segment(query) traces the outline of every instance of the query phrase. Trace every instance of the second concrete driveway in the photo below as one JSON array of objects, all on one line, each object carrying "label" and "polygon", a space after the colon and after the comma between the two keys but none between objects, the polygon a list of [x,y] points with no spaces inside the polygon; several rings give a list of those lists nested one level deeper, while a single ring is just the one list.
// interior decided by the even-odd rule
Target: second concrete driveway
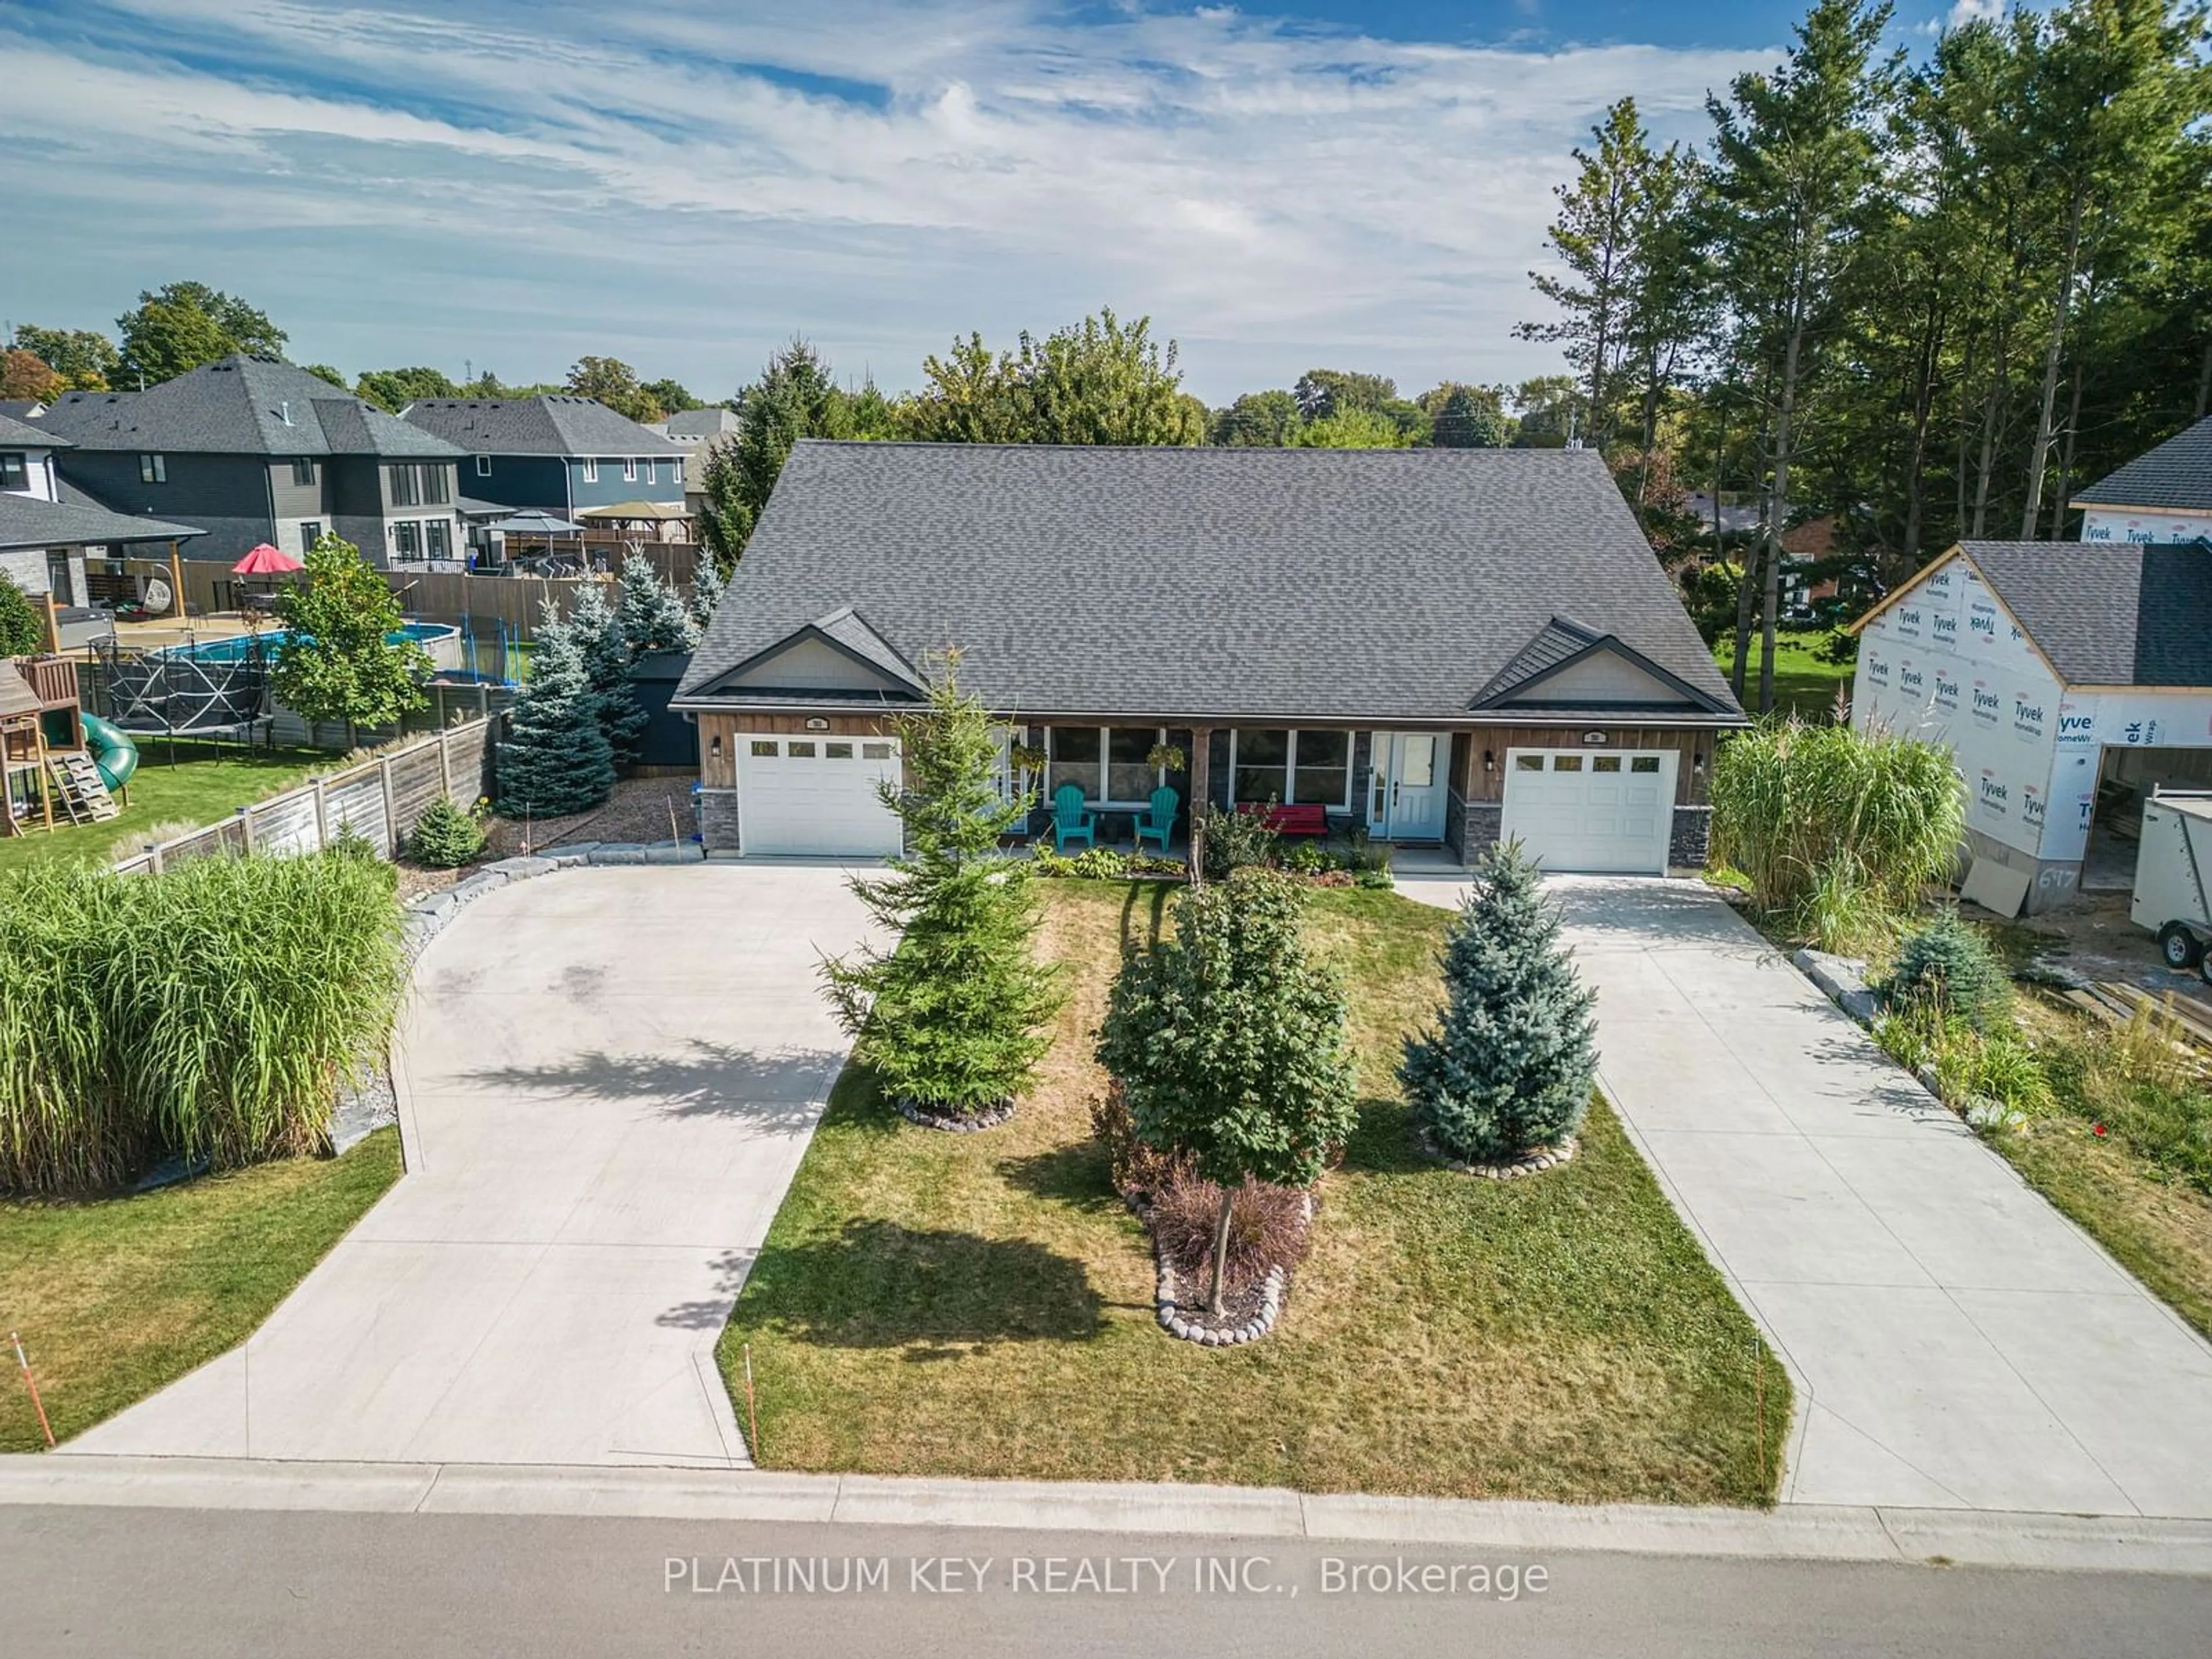
[{"label": "second concrete driveway", "polygon": [[838,867],[817,865],[588,869],[518,884],[478,900],[430,945],[419,963],[397,1060],[408,1173],[246,1345],[72,1443],[70,1450],[300,1459],[737,1465],[745,1454],[712,1352],[720,1328],[792,1176],[847,1049],[817,990],[817,952],[849,950],[866,930]]},{"label": "second concrete driveway", "polygon": [[[1900,1071],[1710,889],[1697,882],[1554,878],[1581,973],[1597,991],[1601,1087],[1680,1210],[1794,1371],[1802,1407],[1784,1494],[1795,1502],[2212,1517],[2212,1349],[2021,1181],[2002,1160]],[[1457,904],[1460,877],[1409,873],[1403,890],[1431,902]]]}]

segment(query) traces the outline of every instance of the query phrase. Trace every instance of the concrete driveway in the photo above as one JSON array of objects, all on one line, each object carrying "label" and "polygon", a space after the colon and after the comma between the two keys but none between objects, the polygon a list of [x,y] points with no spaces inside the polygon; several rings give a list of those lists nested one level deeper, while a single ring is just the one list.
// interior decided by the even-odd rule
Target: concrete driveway
[{"label": "concrete driveway", "polygon": [[[1597,990],[1601,1086],[1671,1197],[1796,1376],[1802,1411],[1784,1496],[1792,1502],[2212,1517],[2212,1349],[2014,1174],[2008,1165],[1907,1078],[1711,890],[1692,881],[1554,878],[1581,971]],[[1456,907],[1463,890],[1455,873],[1409,873],[1401,890],[1421,901]]]},{"label": "concrete driveway", "polygon": [[587,869],[514,884],[478,900],[429,945],[419,964],[396,1064],[408,1173],[246,1345],[71,1443],[70,1451],[310,1459],[591,1464],[743,1464],[745,1451],[712,1356],[717,1336],[809,1139],[847,1048],[816,990],[817,950],[842,952],[865,936],[866,922],[837,866],[809,864]]}]

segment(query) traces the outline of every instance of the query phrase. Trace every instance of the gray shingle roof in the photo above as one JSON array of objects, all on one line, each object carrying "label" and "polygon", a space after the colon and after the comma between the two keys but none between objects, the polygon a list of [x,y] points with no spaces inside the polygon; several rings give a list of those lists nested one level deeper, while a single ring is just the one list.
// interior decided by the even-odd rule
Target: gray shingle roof
[{"label": "gray shingle roof", "polygon": [[206,533],[199,528],[143,516],[119,514],[97,506],[46,501],[14,493],[0,493],[0,548],[13,549],[112,543],[139,539],[181,540]]},{"label": "gray shingle roof", "polygon": [[905,659],[920,665],[949,644],[963,648],[963,679],[988,702],[1011,713],[1431,720],[1466,718],[1481,690],[1559,613],[1620,640],[1731,713],[1736,705],[1597,453],[1589,451],[1158,449],[805,441],[796,447],[681,690],[691,697],[732,667],[828,613],[849,605]]},{"label": "gray shingle roof", "polygon": [[719,404],[672,414],[662,424],[668,437],[679,442],[714,437],[737,431],[737,416],[733,411]]},{"label": "gray shingle roof", "polygon": [[73,447],[69,440],[0,411],[0,446],[52,448],[63,448]]},{"label": "gray shingle roof", "polygon": [[442,398],[419,400],[403,411],[405,421],[475,454],[593,457],[642,457],[685,453],[686,447],[657,434],[592,398],[564,394],[542,394],[523,399]]},{"label": "gray shingle roof", "polygon": [[90,450],[242,454],[273,457],[371,454],[407,459],[454,459],[463,452],[352,397],[317,375],[275,359],[240,355],[201,366],[140,392],[70,392],[61,395],[34,424]]},{"label": "gray shingle roof", "polygon": [[2072,494],[2074,503],[2189,511],[2212,509],[2212,417],[2207,417],[2128,463],[2101,480]]},{"label": "gray shingle roof", "polygon": [[1966,542],[1960,549],[2061,676],[2069,685],[2212,687],[2212,544]]}]

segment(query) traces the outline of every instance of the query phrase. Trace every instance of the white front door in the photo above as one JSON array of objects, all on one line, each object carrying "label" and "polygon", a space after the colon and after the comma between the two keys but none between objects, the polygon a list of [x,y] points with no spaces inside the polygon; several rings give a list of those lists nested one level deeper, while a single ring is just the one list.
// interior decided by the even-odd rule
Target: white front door
[{"label": "white front door", "polygon": [[1380,838],[1401,841],[1440,841],[1443,833],[1449,736],[1431,732],[1377,732],[1373,736],[1368,823],[1370,833]]},{"label": "white front door", "polygon": [[878,856],[898,853],[901,847],[901,823],[882,803],[877,785],[900,778],[899,744],[887,738],[753,737],[741,733],[737,739],[740,855]]},{"label": "white front door", "polygon": [[1663,874],[1667,867],[1679,755],[1675,750],[1610,751],[1514,749],[1508,750],[1500,839],[1520,842],[1523,853],[1547,871]]}]

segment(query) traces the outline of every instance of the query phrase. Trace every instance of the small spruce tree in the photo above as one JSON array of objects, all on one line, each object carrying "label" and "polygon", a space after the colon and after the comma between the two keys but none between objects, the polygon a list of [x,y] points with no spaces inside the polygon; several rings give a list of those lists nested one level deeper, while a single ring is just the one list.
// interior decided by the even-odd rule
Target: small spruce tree
[{"label": "small spruce tree", "polygon": [[1438,1031],[1407,1041],[1400,1076],[1417,1119],[1443,1151],[1468,1161],[1492,1162],[1555,1144],[1579,1129],[1595,1074],[1594,994],[1583,987],[1559,939],[1559,915],[1541,892],[1540,872],[1514,845],[1493,847],[1474,872],[1468,901],[1449,938],[1443,963],[1448,1000]]},{"label": "small spruce tree", "polygon": [[1174,908],[1174,939],[1126,953],[1100,1029],[1097,1058],[1121,1085],[1138,1139],[1158,1152],[1187,1154],[1200,1175],[1222,1188],[1214,1241],[1210,1307],[1223,1313],[1233,1191],[1247,1179],[1304,1188],[1318,1179],[1330,1147],[1348,1137],[1355,1121],[1354,1073],[1346,1029],[1346,1003],[1334,974],[1307,957],[1298,933],[1303,895],[1288,877],[1248,866],[1216,884],[1186,894]]},{"label": "small spruce tree", "polygon": [[642,556],[633,552],[626,556],[620,569],[617,609],[621,627],[634,656],[651,652],[690,650],[696,642],[696,635],[684,601]]},{"label": "small spruce tree", "polygon": [[591,684],[581,639],[548,605],[536,633],[531,677],[513,708],[509,738],[500,745],[497,770],[501,811],[507,817],[556,817],[584,811],[605,801],[614,784],[614,756],[600,718],[600,701]]},{"label": "small spruce tree", "polygon": [[948,653],[932,686],[929,709],[898,722],[909,784],[881,783],[882,799],[903,823],[907,853],[890,860],[890,876],[850,879],[851,891],[898,943],[889,951],[865,948],[852,957],[824,959],[822,975],[837,1016],[888,1093],[937,1116],[963,1117],[987,1112],[1024,1093],[1049,1040],[1040,1030],[1062,1001],[1056,971],[1035,959],[1031,943],[1039,920],[1024,860],[1001,852],[1001,839],[1028,815],[1030,799],[1002,794],[998,786],[997,747],[988,711],[959,687],[956,653]]},{"label": "small spruce tree", "polygon": [[426,808],[408,836],[406,854],[416,864],[433,869],[451,869],[467,864],[481,854],[487,842],[484,830],[475,815],[460,808],[447,795],[438,794]]},{"label": "small spruce tree", "polygon": [[702,550],[686,603],[687,611],[696,633],[702,637],[726,588],[726,580],[717,560]]},{"label": "small spruce tree", "polygon": [[599,700],[600,721],[618,765],[631,762],[648,716],[637,699],[630,677],[633,652],[615,611],[598,582],[581,586],[572,605],[567,624],[577,637],[593,693]]}]

